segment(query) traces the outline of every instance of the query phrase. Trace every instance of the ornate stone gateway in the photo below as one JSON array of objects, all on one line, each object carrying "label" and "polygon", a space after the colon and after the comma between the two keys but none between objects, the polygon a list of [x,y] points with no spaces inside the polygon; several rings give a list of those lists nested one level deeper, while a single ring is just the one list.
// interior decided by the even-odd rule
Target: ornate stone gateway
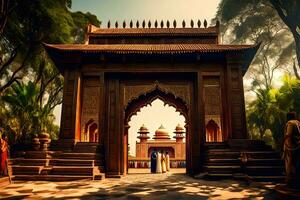
[{"label": "ornate stone gateway", "polygon": [[198,28],[185,28],[185,22],[182,28],[170,27],[170,22],[165,29],[162,24],[159,29],[156,24],[153,29],[150,22],[148,28],[124,28],[105,28],[99,28],[89,25],[86,44],[55,45],[45,44],[46,49],[65,79],[60,136],[61,143],[75,142],[99,142],[100,148],[105,160],[105,172],[107,176],[120,176],[126,174],[127,166],[128,121],[141,107],[150,103],[157,98],[174,107],[186,118],[186,150],[187,174],[197,174],[202,170],[204,155],[204,142],[225,142],[231,139],[247,139],[243,85],[242,78],[255,54],[258,46],[248,45],[225,45],[219,44],[219,22],[216,26],[200,28],[201,22]]}]

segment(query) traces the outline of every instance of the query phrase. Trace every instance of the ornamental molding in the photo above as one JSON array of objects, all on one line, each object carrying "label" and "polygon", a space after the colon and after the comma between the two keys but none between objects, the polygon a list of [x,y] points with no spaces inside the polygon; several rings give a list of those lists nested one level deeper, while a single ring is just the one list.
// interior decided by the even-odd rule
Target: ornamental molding
[{"label": "ornamental molding", "polygon": [[145,95],[154,91],[158,89],[166,94],[171,94],[175,96],[175,98],[179,98],[184,101],[187,106],[190,104],[190,85],[187,83],[160,83],[157,79],[154,83],[139,85],[124,85],[124,102],[125,108],[134,100],[139,98],[140,96]]}]

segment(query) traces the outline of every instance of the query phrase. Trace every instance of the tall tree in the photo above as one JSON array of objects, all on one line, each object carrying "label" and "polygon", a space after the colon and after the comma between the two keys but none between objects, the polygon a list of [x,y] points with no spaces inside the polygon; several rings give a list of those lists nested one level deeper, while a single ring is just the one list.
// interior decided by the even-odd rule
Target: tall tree
[{"label": "tall tree", "polygon": [[0,77],[2,81],[0,85],[0,94],[14,82],[14,81],[22,79],[23,76],[29,74],[30,70],[34,72],[39,71],[36,67],[40,66],[40,62],[49,61],[45,56],[42,42],[53,43],[66,43],[83,42],[83,37],[86,26],[89,23],[100,26],[100,22],[95,16],[89,13],[75,12],[71,12],[68,7],[72,5],[70,0],[9,0],[9,11],[6,25],[0,41],[0,53],[1,57],[0,68]]},{"label": "tall tree", "polygon": [[[217,17],[223,21],[221,22],[226,24],[224,26],[226,30],[229,26],[234,29],[240,25],[243,26],[243,24],[248,23],[248,19],[257,19],[252,22],[262,27],[270,20],[274,22],[279,24],[284,23],[285,27],[282,28],[289,30],[289,33],[285,33],[286,37],[290,34],[291,38],[293,38],[292,42],[288,42],[287,47],[283,46],[283,50],[282,55],[279,51],[278,55],[285,61],[281,64],[288,65],[286,64],[292,65],[293,58],[292,58],[295,54],[298,61],[298,68],[295,63],[293,70],[295,74],[298,79],[300,79],[299,71],[300,69],[300,19],[299,13],[300,7],[300,0],[245,0],[241,1],[231,0],[222,0],[219,6]],[[287,63],[287,59],[289,59],[289,63]]]},{"label": "tall tree", "polygon": [[1,0],[0,3],[0,36],[3,32],[3,30],[5,26],[7,20],[8,10],[9,0]]},{"label": "tall tree", "polygon": [[[95,15],[89,13],[75,12],[69,11],[72,4],[72,0],[9,0],[9,10],[5,27],[3,32],[0,36],[0,94],[5,105],[0,111],[5,113],[0,113],[1,117],[7,117],[14,120],[8,121],[12,129],[22,121],[15,116],[11,116],[15,107],[8,99],[20,97],[22,100],[23,108],[35,108],[31,111],[40,111],[38,119],[48,118],[52,116],[52,112],[56,105],[61,104],[62,96],[63,78],[59,75],[58,71],[48,57],[43,47],[43,42],[50,43],[83,43],[85,31],[88,23],[99,26],[100,22]],[[26,132],[32,132],[30,128],[19,130],[21,135],[26,135]],[[24,91],[34,91],[33,96],[25,95]],[[34,125],[35,121],[30,121],[30,127]],[[37,132],[42,129],[38,127],[34,127]],[[4,112],[7,108],[11,112]],[[37,101],[34,105],[32,100]],[[23,114],[29,113],[30,109]],[[11,98],[6,96],[11,94]],[[21,111],[19,116],[23,116]],[[51,124],[48,119],[47,123]],[[27,123],[20,123],[25,125]],[[2,106],[3,102],[0,102]]]},{"label": "tall tree", "polygon": [[221,21],[223,35],[227,38],[226,43],[255,43],[262,42],[261,46],[253,63],[250,68],[246,77],[252,79],[257,83],[256,86],[271,89],[273,82],[274,74],[281,70],[285,70],[287,65],[292,65],[291,58],[294,54],[294,45],[292,37],[284,23],[281,21],[276,12],[268,1],[262,0],[245,0],[241,1],[229,0],[223,0],[219,6],[217,16]]},{"label": "tall tree", "polygon": [[299,15],[300,9],[300,1],[298,0],[269,0],[270,2],[276,10],[279,16],[282,20],[287,26],[290,30],[294,38],[298,63],[299,68],[297,71],[295,68],[295,73],[298,79],[300,79],[300,73],[299,75],[300,65],[300,13]]}]

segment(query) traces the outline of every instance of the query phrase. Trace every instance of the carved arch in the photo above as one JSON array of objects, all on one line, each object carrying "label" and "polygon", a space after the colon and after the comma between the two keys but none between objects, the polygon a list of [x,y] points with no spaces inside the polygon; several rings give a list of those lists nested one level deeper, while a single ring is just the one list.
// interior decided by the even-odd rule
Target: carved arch
[{"label": "carved arch", "polygon": [[185,117],[186,123],[187,125],[188,115],[188,107],[186,103],[182,98],[178,97],[177,97],[171,93],[167,93],[166,91],[162,91],[160,87],[155,87],[155,89],[144,94],[142,94],[136,98],[132,99],[127,105],[125,109],[125,124],[128,124],[132,116],[137,114],[137,112],[139,112],[141,108],[150,104],[156,99],[159,99],[163,101],[165,105],[169,105],[175,107],[176,111],[177,112],[178,112]]}]

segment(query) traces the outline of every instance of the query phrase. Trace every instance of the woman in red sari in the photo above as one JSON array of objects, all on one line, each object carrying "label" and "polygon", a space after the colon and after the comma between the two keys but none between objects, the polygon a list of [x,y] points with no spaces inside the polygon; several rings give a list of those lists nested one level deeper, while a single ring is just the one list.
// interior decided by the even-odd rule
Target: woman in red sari
[{"label": "woman in red sari", "polygon": [[8,149],[7,136],[4,134],[3,134],[1,139],[0,140],[0,163],[1,161],[0,166],[0,176],[5,176],[9,175],[7,173],[7,166],[6,162],[8,158]]}]

